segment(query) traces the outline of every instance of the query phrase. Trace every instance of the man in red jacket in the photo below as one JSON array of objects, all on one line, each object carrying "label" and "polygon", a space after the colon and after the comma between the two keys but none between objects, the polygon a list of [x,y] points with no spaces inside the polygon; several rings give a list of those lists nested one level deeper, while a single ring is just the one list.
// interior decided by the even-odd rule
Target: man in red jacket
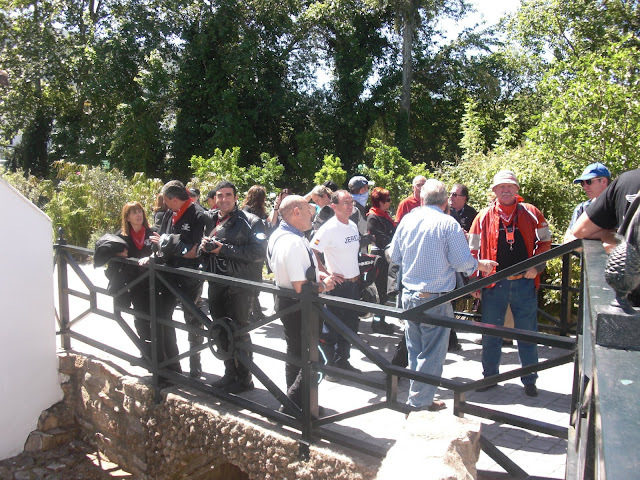
[{"label": "man in red jacket", "polygon": [[[495,174],[491,187],[497,198],[489,207],[482,210],[473,221],[469,235],[469,247],[476,258],[498,261],[497,272],[550,249],[551,239],[549,226],[541,212],[533,205],[519,201],[517,195],[519,185],[514,172],[503,170]],[[482,322],[503,327],[507,306],[511,305],[515,327],[524,330],[537,331],[537,295],[536,290],[540,282],[539,276],[546,267],[542,264],[502,280],[482,290]],[[483,374],[486,377],[498,374],[501,355],[502,338],[484,335],[482,340],[483,350],[482,354]],[[522,367],[538,363],[537,345],[518,341],[518,349]],[[536,372],[521,377],[527,396],[537,396]],[[484,391],[497,385],[492,385],[477,390]]]},{"label": "man in red jacket", "polygon": [[412,184],[413,190],[412,195],[402,200],[398,206],[396,215],[395,220],[397,226],[404,215],[405,215],[415,208],[419,207],[421,205],[420,194],[422,186],[426,183],[426,177],[419,175],[413,179]]}]

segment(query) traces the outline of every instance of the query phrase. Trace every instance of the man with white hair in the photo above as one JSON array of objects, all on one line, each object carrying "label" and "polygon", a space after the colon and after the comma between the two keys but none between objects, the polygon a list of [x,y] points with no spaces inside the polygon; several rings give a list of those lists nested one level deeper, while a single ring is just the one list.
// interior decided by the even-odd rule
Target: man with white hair
[{"label": "man with white hair", "polygon": [[[446,213],[448,201],[448,191],[443,183],[433,178],[425,182],[421,189],[421,199],[423,206],[412,210],[400,224],[391,242],[390,253],[391,260],[401,266],[403,274],[402,305],[404,309],[412,308],[452,291],[456,286],[456,271],[470,276],[478,269],[489,273],[497,263],[492,260],[476,260],[470,252],[464,232],[457,221]],[[408,365],[410,369],[435,376],[441,376],[448,345],[449,328],[423,323],[406,321],[405,331],[408,354]],[[437,386],[411,380],[407,404],[416,409],[435,411],[445,408],[444,401],[433,401]],[[453,318],[453,306],[448,302],[429,309],[427,313]]]},{"label": "man with white hair", "polygon": [[402,218],[412,210],[420,206],[421,202],[420,196],[422,187],[426,181],[426,177],[419,175],[413,178],[412,185],[413,190],[412,195],[401,201],[397,209],[395,220],[398,225]]},{"label": "man with white hair", "polygon": [[[540,210],[530,204],[518,201],[517,194],[519,186],[515,173],[508,170],[501,170],[494,176],[491,188],[496,196],[495,201],[477,215],[472,224],[469,234],[469,245],[473,254],[478,258],[498,261],[496,270],[488,273],[487,276],[549,250],[551,246],[551,236],[548,224]],[[483,289],[481,294],[482,302],[482,322],[503,327],[508,304],[513,314],[515,327],[522,330],[537,331],[537,289],[540,283],[540,275],[546,266],[542,264],[502,280]],[[501,356],[502,337],[483,335],[482,348],[483,377],[498,375]],[[518,341],[519,358],[523,367],[538,363],[537,344]],[[527,396],[538,396],[536,384],[537,372],[521,377]],[[495,384],[477,390],[485,391],[496,386]],[[475,292],[474,296],[479,297],[481,292]]]}]

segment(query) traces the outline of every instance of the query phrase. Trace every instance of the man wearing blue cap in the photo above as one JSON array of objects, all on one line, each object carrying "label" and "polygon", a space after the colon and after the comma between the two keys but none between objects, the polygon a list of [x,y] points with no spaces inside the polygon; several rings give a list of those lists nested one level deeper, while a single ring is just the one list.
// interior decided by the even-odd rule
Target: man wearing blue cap
[{"label": "man wearing blue cap", "polygon": [[565,241],[569,241],[573,239],[571,232],[577,220],[587,207],[607,188],[611,181],[611,174],[607,167],[602,163],[596,162],[587,166],[581,175],[572,182],[575,184],[580,184],[589,198],[575,207],[572,217],[565,236]]}]

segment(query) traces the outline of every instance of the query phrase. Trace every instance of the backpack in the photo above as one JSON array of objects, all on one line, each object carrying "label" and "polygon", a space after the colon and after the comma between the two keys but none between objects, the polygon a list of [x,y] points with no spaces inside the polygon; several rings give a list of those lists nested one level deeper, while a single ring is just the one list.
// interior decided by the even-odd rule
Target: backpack
[{"label": "backpack", "polygon": [[[617,232],[620,235],[624,238],[626,242],[634,247],[640,253],[640,190],[626,211],[621,224]],[[633,306],[640,306],[640,285],[628,294],[628,298]]]}]

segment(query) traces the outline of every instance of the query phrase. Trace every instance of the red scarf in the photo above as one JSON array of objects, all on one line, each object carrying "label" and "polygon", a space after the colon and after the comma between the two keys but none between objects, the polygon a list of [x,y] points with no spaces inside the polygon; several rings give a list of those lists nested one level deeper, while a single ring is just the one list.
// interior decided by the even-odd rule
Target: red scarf
[{"label": "red scarf", "polygon": [[193,202],[192,198],[188,198],[180,208],[177,212],[173,212],[172,221],[172,225],[175,225],[179,220],[186,210],[190,207]]},{"label": "red scarf", "polygon": [[135,232],[133,228],[130,225],[129,234],[138,250],[142,250],[144,244],[145,238],[146,230],[143,226],[139,231],[140,232]]},{"label": "red scarf", "polygon": [[509,225],[512,221],[515,212],[517,207],[518,202],[517,200],[511,205],[507,206],[503,205],[496,201],[495,203],[497,212],[500,217],[505,225]]},{"label": "red scarf", "polygon": [[391,216],[390,216],[388,212],[384,211],[377,207],[373,206],[369,211],[367,215],[373,215],[384,218],[388,219],[391,223],[395,225],[395,223]]}]

